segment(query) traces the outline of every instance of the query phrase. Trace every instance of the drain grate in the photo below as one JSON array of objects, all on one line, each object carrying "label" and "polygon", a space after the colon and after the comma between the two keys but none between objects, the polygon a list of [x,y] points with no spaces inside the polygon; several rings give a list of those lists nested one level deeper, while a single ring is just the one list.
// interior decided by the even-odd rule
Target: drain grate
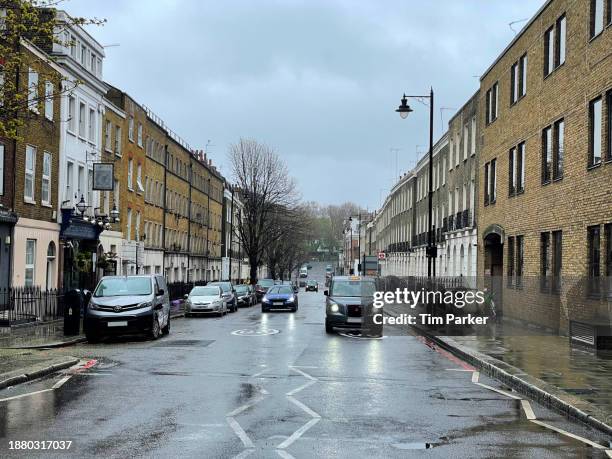
[{"label": "drain grate", "polygon": [[176,340],[168,341],[164,340],[155,345],[155,347],[205,347],[209,345],[215,341],[213,340],[191,340],[185,339],[187,340]]}]

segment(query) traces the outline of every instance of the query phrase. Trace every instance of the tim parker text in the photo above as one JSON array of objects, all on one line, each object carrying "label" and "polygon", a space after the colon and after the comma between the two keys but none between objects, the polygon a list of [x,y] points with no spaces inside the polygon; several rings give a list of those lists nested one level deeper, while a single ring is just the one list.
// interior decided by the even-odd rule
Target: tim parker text
[{"label": "tim parker text", "polygon": [[470,314],[459,316],[452,314],[446,314],[443,316],[435,316],[423,313],[417,314],[401,314],[397,317],[385,316],[381,313],[373,314],[373,320],[376,325],[463,325],[486,325],[489,318],[488,316],[479,316]]}]

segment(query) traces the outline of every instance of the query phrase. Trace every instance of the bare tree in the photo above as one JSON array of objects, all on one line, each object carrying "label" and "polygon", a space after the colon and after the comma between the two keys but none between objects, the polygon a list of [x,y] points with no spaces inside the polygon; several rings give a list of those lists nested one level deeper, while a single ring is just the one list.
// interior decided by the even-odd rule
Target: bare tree
[{"label": "bare tree", "polygon": [[238,226],[237,230],[250,265],[250,281],[253,285],[257,280],[257,269],[262,264],[266,247],[278,239],[279,235],[274,226],[274,222],[278,215],[279,209],[294,209],[299,201],[294,180],[290,177],[287,166],[273,149],[252,139],[242,139],[236,144],[229,145],[229,160],[232,166],[233,177],[239,190],[243,204],[244,217]]}]

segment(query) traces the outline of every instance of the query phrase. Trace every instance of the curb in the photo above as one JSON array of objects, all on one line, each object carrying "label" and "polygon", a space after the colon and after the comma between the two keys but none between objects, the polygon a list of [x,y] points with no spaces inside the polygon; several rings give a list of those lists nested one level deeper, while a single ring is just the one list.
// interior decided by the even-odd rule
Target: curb
[{"label": "curb", "polygon": [[5,347],[0,348],[2,349],[37,349],[58,348],[65,347],[87,341],[85,340],[87,339],[83,336],[66,341],[62,341],[44,344],[39,345],[25,346]]},{"label": "curb", "polygon": [[[453,338],[436,336],[416,326],[408,326],[420,335],[424,336],[462,360],[477,368],[481,371],[507,385],[523,395],[527,396],[566,417],[575,419],[591,427],[612,436],[612,427],[594,416],[575,406],[572,402],[581,402],[588,408],[596,408],[588,403],[564,393],[560,390],[537,378],[530,376],[518,368],[505,363],[495,358],[454,342]],[[384,311],[389,316],[396,317],[395,313]]]},{"label": "curb", "polygon": [[[69,360],[33,370],[19,375],[9,377],[4,379],[0,379],[0,388],[1,389],[34,380],[63,369],[71,367],[79,362],[79,358],[72,358]],[[0,378],[4,377],[2,374]]]}]

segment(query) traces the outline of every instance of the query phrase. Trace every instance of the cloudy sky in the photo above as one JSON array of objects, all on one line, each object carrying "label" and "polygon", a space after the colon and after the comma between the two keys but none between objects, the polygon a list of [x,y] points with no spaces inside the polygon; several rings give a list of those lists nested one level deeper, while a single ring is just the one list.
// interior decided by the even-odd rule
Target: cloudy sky
[{"label": "cloudy sky", "polygon": [[[435,138],[442,134],[450,116],[478,89],[478,78],[515,35],[508,23],[532,17],[544,0],[393,0],[68,0],[61,6],[73,15],[107,18],[107,25],[89,30],[103,45],[118,45],[106,47],[105,79],[155,111],[174,130],[195,148],[203,148],[210,139],[209,153],[226,177],[232,177],[226,159],[228,145],[241,137],[254,138],[275,148],[288,164],[305,199],[327,204],[351,200],[371,209],[379,206],[397,173],[409,169],[426,148],[428,137],[428,108],[415,101],[413,115],[402,121],[394,111],[402,94],[426,94],[432,85],[436,93]],[[516,31],[525,23],[514,24]]]}]

